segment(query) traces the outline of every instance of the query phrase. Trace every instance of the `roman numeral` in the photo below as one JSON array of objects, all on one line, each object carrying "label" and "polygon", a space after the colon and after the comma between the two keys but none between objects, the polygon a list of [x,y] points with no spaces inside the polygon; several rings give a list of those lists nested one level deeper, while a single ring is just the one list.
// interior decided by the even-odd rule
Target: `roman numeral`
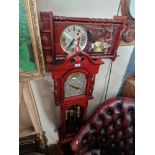
[{"label": "roman numeral", "polygon": [[75,31],[75,24],[73,27],[73,31]]}]

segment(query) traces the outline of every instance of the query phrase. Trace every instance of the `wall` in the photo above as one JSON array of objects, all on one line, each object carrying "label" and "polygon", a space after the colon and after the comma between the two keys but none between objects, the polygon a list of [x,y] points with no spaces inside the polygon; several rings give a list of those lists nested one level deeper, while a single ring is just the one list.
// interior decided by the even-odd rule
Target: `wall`
[{"label": "wall", "polygon": [[[97,106],[107,99],[116,96],[121,86],[122,82],[129,60],[129,59],[134,47],[132,46],[120,46],[118,49],[118,54],[119,56],[113,64],[110,60],[104,60],[105,64],[101,65],[98,75],[96,77],[95,86],[93,94],[95,98],[89,102],[88,111],[88,116],[95,110]],[[120,0],[97,0],[99,1],[91,0],[63,0],[37,0],[38,11],[53,11],[55,15],[69,16],[80,17],[112,18],[113,16],[118,14],[119,8]],[[43,80],[31,81],[32,89],[33,89],[36,102],[39,114],[42,127],[45,132],[48,139],[48,144],[55,144],[58,140],[58,133],[57,131],[60,124],[59,123],[60,114],[59,107],[54,106],[53,91],[53,82],[49,74],[47,74],[45,79]]]},{"label": "wall", "polygon": [[78,17],[89,17],[93,18],[97,17],[106,18],[111,18],[115,15],[117,14],[118,9],[120,1],[120,0],[82,0],[37,0],[38,11],[53,11],[55,15],[69,16]]},{"label": "wall", "polygon": [[118,96],[121,94],[122,88],[125,81],[129,76],[129,75],[134,74],[135,74],[135,49],[134,47],[132,54],[131,54],[129,62],[125,72],[121,86],[117,95]]}]

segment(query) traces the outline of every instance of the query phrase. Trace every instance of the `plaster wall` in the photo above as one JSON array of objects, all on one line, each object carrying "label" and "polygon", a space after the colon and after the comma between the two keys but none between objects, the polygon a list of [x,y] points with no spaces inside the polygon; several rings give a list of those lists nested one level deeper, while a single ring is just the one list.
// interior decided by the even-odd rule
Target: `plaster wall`
[{"label": "plaster wall", "polygon": [[66,16],[75,17],[82,17],[99,18],[113,18],[114,15],[116,15],[119,7],[120,0],[35,0],[37,1],[38,11],[53,11],[54,15]]},{"label": "plaster wall", "polygon": [[[104,60],[105,64],[101,65],[98,75],[96,77],[94,90],[93,94],[95,98],[89,102],[88,111],[88,116],[95,110],[97,106],[107,99],[116,96],[121,86],[122,82],[129,60],[129,59],[134,47],[132,46],[120,46],[118,49],[118,53],[119,57],[117,58],[115,62],[111,63],[111,60]],[[80,0],[45,0],[37,0],[38,11],[53,11],[55,15],[82,17],[111,18],[118,13],[120,0],[84,0],[86,1]],[[42,127],[46,134],[48,140],[48,144],[55,144],[58,140],[58,128],[60,124],[59,117],[60,119],[60,111],[59,107],[56,107],[54,103],[53,92],[53,81],[51,78],[50,74],[47,74],[45,79],[41,80],[31,81],[32,88],[33,90]],[[110,67],[111,69],[111,75],[110,72]],[[110,80],[108,84],[109,77]]]}]

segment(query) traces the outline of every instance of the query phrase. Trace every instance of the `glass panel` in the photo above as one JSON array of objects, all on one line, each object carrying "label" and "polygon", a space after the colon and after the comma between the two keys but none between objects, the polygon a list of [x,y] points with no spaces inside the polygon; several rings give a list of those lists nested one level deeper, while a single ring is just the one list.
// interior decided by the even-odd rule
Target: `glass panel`
[{"label": "glass panel", "polygon": [[65,130],[66,134],[70,134],[76,132],[79,128],[81,124],[83,113],[84,109],[80,106],[78,105],[74,105],[70,107],[65,111]]},{"label": "glass panel", "polygon": [[88,38],[88,42],[86,47],[86,51],[88,51],[90,53],[99,53],[110,54],[112,45],[113,38],[115,34],[114,30],[113,25],[107,24],[108,25],[105,24],[101,25],[91,26],[87,25],[85,26],[87,31]]},{"label": "glass panel", "polygon": [[65,97],[69,97],[74,96],[85,94],[86,80],[86,78],[84,74],[80,72],[75,72],[77,73],[73,73],[69,75],[65,83]]}]

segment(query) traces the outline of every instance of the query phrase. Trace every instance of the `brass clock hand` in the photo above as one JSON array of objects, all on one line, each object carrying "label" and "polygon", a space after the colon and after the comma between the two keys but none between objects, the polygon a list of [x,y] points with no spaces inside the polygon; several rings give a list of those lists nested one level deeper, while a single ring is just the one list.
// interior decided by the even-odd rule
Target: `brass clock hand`
[{"label": "brass clock hand", "polygon": [[81,88],[74,86],[70,84],[69,84],[72,88],[77,89],[81,89]]}]

